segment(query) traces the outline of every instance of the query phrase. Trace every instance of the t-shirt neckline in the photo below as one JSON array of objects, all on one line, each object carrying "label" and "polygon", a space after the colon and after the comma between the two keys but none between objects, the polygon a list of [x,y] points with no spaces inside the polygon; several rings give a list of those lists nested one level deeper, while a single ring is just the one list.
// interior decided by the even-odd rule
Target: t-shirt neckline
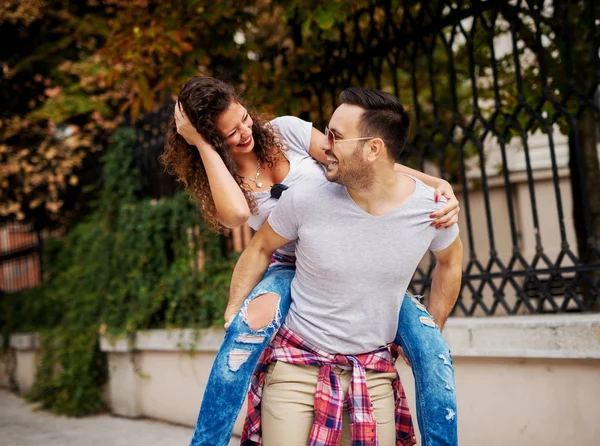
[{"label": "t-shirt neckline", "polygon": [[375,219],[383,219],[389,216],[391,216],[406,209],[409,204],[415,197],[417,193],[417,189],[419,186],[419,181],[413,177],[400,172],[400,175],[403,175],[413,180],[415,184],[413,191],[409,198],[396,208],[384,214],[380,215],[374,215],[370,213],[357,204],[350,194],[346,186],[342,186],[346,197],[352,204],[354,208],[355,208],[365,216]]}]

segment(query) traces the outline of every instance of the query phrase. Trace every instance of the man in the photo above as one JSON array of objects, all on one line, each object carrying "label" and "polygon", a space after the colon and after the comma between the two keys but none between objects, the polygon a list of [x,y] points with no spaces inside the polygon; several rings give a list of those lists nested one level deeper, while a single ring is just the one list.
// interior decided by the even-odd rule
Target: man
[{"label": "man", "polygon": [[[354,88],[342,92],[341,103],[330,120],[328,155],[327,181],[315,181],[286,191],[277,206],[241,256],[232,276],[230,302],[242,302],[261,278],[274,251],[290,241],[296,240],[296,274],[291,287],[292,302],[286,323],[275,339],[269,357],[273,360],[264,379],[261,416],[263,445],[338,444],[339,440],[364,445],[366,440],[383,445],[395,445],[398,426],[393,417],[396,375],[386,346],[396,338],[398,316],[409,281],[426,251],[433,250],[437,261],[434,271],[428,310],[438,327],[442,329],[460,291],[462,248],[457,226],[440,231],[430,226],[429,216],[433,202],[433,191],[416,179],[394,172],[394,164],[408,137],[409,117],[396,97],[379,91]],[[421,316],[423,324],[435,325],[428,316]],[[344,400],[344,423],[339,424]]]}]

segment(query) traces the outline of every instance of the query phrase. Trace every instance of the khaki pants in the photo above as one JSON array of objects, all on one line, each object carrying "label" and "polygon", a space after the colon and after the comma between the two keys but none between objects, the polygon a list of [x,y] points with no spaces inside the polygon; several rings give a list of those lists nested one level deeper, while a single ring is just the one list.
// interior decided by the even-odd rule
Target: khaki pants
[{"label": "khaki pants", "polygon": [[[262,399],[261,419],[263,442],[264,446],[306,446],[314,420],[314,397],[319,370],[318,366],[298,365],[281,362],[273,362],[268,367]],[[395,428],[393,382],[396,373],[385,373],[366,370],[367,384],[377,423],[379,446],[394,446],[396,437]],[[343,431],[341,445],[351,445],[350,419],[345,401],[344,400],[343,417]],[[351,375],[351,370],[336,368],[335,372],[339,377],[345,400]]]}]

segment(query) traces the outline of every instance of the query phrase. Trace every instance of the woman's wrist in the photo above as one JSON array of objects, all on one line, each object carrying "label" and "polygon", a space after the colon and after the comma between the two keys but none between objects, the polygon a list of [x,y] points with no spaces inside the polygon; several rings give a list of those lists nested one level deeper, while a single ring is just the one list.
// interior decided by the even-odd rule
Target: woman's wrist
[{"label": "woman's wrist", "polygon": [[436,187],[447,186],[451,188],[451,184],[446,180],[441,178],[438,178],[437,182]]},{"label": "woman's wrist", "polygon": [[205,149],[211,146],[203,139],[204,138],[197,136],[193,141],[194,145],[200,150],[201,149]]},{"label": "woman's wrist", "polygon": [[194,144],[197,148],[201,155],[207,153],[216,153],[216,151],[213,147],[213,146],[208,143],[202,138],[201,137],[194,141],[195,144]]}]

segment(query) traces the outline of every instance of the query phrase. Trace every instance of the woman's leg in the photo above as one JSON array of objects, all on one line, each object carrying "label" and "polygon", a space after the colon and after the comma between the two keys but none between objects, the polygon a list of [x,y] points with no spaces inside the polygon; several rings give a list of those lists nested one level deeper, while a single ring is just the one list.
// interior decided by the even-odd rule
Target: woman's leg
[{"label": "woman's leg", "polygon": [[290,304],[290,285],[295,272],[294,267],[281,267],[270,268],[245,301],[242,308],[235,317],[226,332],[225,338],[215,359],[206,388],[190,446],[228,446],[235,421],[242,406],[255,368],[261,355],[286,317]]},{"label": "woman's leg", "polygon": [[423,446],[458,446],[457,421],[457,411],[454,378],[454,371],[449,348],[441,333],[423,304],[416,298],[407,294],[404,298],[400,313],[396,342],[404,351],[411,365],[415,382],[418,423]]}]

